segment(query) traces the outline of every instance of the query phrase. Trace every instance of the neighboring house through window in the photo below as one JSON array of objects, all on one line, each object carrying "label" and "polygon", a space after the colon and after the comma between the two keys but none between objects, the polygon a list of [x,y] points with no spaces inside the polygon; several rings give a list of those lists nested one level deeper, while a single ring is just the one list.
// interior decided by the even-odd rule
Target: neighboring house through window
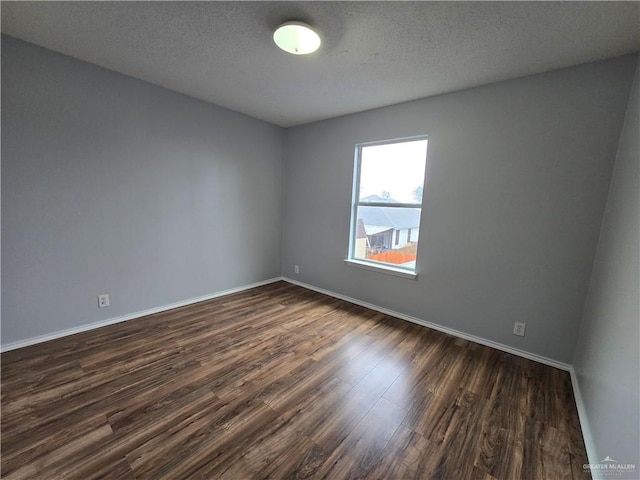
[{"label": "neighboring house through window", "polygon": [[415,273],[426,165],[427,143],[426,137],[415,138],[357,145],[352,211],[349,260],[358,262],[362,262],[385,269],[400,269]]}]

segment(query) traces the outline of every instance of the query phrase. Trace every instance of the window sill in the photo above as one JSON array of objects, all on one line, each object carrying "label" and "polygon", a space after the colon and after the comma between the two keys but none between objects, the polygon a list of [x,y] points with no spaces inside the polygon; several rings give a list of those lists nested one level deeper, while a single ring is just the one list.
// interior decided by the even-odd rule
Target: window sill
[{"label": "window sill", "polygon": [[346,265],[363,269],[391,275],[414,280],[418,278],[418,274],[405,269],[397,268],[381,264],[351,259],[345,259],[344,261]]}]

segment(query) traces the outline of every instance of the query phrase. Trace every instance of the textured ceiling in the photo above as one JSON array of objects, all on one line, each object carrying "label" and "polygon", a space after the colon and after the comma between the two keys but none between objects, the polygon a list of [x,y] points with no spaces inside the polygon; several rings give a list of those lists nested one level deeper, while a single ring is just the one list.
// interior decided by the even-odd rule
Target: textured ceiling
[{"label": "textured ceiling", "polygon": [[[640,2],[162,2],[6,2],[2,2],[2,32],[38,45],[283,126],[290,126],[577,64],[599,60],[640,50]],[[315,26],[324,40],[320,51],[305,57],[296,57],[280,51],[271,41],[272,31],[280,22],[293,19],[303,20]]]}]

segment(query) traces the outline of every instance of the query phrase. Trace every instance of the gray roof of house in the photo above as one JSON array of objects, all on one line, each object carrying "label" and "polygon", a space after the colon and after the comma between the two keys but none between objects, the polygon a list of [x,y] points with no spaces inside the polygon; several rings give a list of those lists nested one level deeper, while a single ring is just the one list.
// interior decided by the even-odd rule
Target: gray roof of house
[{"label": "gray roof of house", "polygon": [[403,207],[382,207],[360,206],[358,209],[358,218],[363,220],[365,225],[378,226],[387,226],[398,230],[412,228],[418,228],[420,220],[420,209]]},{"label": "gray roof of house", "polygon": [[362,202],[366,202],[387,203],[400,203],[394,199],[390,197],[386,198],[378,195],[373,194],[375,195],[371,195],[361,198],[360,201]]}]

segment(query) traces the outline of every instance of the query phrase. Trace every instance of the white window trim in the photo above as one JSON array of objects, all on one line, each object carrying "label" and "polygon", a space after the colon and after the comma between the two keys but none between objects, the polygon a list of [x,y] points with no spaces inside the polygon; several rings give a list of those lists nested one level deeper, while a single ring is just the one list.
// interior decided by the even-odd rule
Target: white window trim
[{"label": "white window trim", "polygon": [[422,209],[423,203],[418,204],[408,203],[395,203],[359,202],[361,155],[362,147],[414,141],[421,140],[429,140],[427,135],[414,136],[375,142],[363,143],[356,145],[354,164],[354,170],[352,192],[351,219],[349,241],[348,258],[344,259],[346,265],[380,273],[384,273],[404,278],[418,280],[417,265],[416,259],[416,270],[409,270],[374,261],[354,258],[355,244],[356,239],[355,237],[357,218],[357,209],[359,205],[387,207],[391,206],[400,208],[405,207]]},{"label": "white window trim", "polygon": [[418,275],[416,272],[409,270],[390,266],[385,264],[353,259],[345,259],[344,261],[346,265],[380,273],[387,274],[395,276],[414,280],[418,280]]}]

